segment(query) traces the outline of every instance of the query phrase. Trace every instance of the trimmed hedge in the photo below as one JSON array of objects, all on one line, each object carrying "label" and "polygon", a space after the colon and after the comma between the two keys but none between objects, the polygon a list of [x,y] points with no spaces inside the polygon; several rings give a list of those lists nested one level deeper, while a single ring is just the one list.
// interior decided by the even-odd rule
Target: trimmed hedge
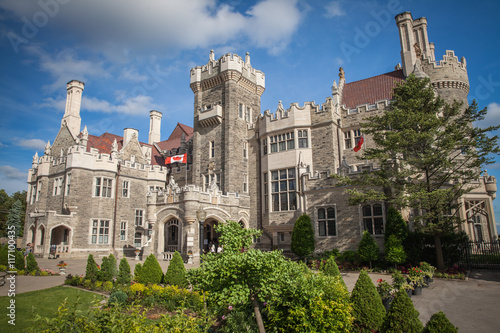
[{"label": "trimmed hedge", "polygon": [[131,269],[129,264],[126,258],[122,258],[120,261],[119,267],[119,271],[117,279],[117,283],[120,284],[130,284],[131,280],[132,280]]},{"label": "trimmed hedge", "polygon": [[89,254],[87,262],[85,277],[85,280],[89,280],[93,282],[95,282],[97,279],[98,268],[97,267],[97,263],[96,263],[92,254]]},{"label": "trimmed hedge", "polygon": [[186,278],[186,270],[181,256],[176,250],[164,276],[164,283],[171,285],[176,285],[180,287],[187,287],[189,284]]},{"label": "trimmed hedge", "polygon": [[441,310],[433,315],[427,323],[422,333],[458,333],[458,328],[453,325]]},{"label": "trimmed hedge", "polygon": [[380,330],[381,333],[421,333],[423,326],[419,318],[419,312],[415,309],[411,300],[407,293],[403,288],[396,295],[392,303],[389,311],[384,321]]},{"label": "trimmed hedge", "polygon": [[[136,274],[135,279],[137,282],[145,284],[151,283],[152,284],[158,284],[162,282],[163,278],[163,272],[156,258],[152,253],[146,259],[142,266],[139,270],[138,274]],[[137,270],[137,264],[136,267]]]},{"label": "trimmed hedge", "polygon": [[384,321],[386,311],[379,294],[375,286],[365,270],[362,270],[351,294],[351,300],[353,308],[353,316],[355,317],[354,324],[354,332],[369,332],[378,331]]},{"label": "trimmed hedge", "polygon": [[295,223],[292,233],[291,246],[291,251],[295,254],[301,258],[303,258],[313,252],[315,248],[315,240],[314,233],[310,217],[306,214],[304,214],[299,217]]}]

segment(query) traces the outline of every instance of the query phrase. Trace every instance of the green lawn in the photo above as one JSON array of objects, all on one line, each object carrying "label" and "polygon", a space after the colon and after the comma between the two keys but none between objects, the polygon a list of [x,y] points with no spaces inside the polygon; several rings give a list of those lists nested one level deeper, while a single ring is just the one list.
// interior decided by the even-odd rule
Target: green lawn
[{"label": "green lawn", "polygon": [[103,297],[94,293],[67,287],[59,286],[43,290],[19,294],[15,296],[16,316],[15,326],[8,324],[10,318],[6,316],[11,297],[0,297],[0,313],[2,314],[0,320],[0,332],[25,332],[27,328],[31,325],[31,319],[33,318],[32,309],[37,313],[43,317],[51,317],[55,316],[56,311],[65,298],[68,298],[68,302],[72,303],[76,301],[78,296],[80,296],[78,309],[87,309],[90,304],[96,296],[100,301]]}]

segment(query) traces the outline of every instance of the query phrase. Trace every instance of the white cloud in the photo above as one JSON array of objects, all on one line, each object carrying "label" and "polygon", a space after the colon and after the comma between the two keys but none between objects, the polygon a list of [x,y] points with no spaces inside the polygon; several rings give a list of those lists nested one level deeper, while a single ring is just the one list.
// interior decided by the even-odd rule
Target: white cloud
[{"label": "white cloud", "polygon": [[327,18],[330,18],[339,16],[343,16],[347,14],[346,13],[341,7],[340,1],[333,1],[329,3],[324,7],[326,11],[327,12],[323,15]]},{"label": "white cloud", "polygon": [[122,94],[119,98],[118,104],[113,104],[105,100],[101,100],[94,97],[82,97],[82,110],[84,110],[92,112],[117,113],[133,115],[141,115],[150,110],[157,109],[163,109],[163,106],[153,103],[153,98],[149,96],[140,95],[132,97],[128,97]]},{"label": "white cloud", "polygon": [[[60,5],[55,15],[51,16],[48,26],[39,29],[51,29],[63,37],[75,38],[79,46],[88,45],[102,53],[125,56],[131,53],[155,52],[159,50],[169,51],[221,45],[247,38],[257,46],[265,48],[274,54],[287,45],[301,21],[302,15],[297,6],[298,0],[261,0],[243,14],[228,4],[213,0],[146,0],[142,1],[130,0],[87,0],[85,1],[66,1],[68,4]],[[0,8],[14,13],[19,19],[23,17],[29,19],[41,9],[37,1],[28,2],[22,1],[4,1],[0,3]],[[21,31],[15,32],[21,35]]]},{"label": "white cloud", "polygon": [[481,121],[477,122],[476,125],[482,127],[487,127],[493,125],[500,124],[500,104],[499,104],[495,102],[491,102],[487,107],[487,114],[485,118]]},{"label": "white cloud", "polygon": [[38,150],[44,150],[46,144],[47,143],[40,139],[21,139],[23,140],[19,140],[16,144],[19,146],[26,148]]},{"label": "white cloud", "polygon": [[8,179],[18,179],[16,180],[22,179],[26,179],[27,177],[27,172],[24,172],[17,169],[11,166],[7,165],[4,165],[0,166],[0,175]]}]

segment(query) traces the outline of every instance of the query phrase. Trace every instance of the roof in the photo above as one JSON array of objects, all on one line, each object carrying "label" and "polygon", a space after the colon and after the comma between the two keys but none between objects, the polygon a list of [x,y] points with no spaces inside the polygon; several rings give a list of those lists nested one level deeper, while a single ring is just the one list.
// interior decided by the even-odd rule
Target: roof
[{"label": "roof", "polygon": [[403,70],[397,70],[392,72],[387,73],[361,80],[345,84],[343,91],[342,102],[347,108],[351,109],[364,104],[373,104],[377,101],[382,100],[391,100],[393,89],[397,83],[402,83],[404,80]]},{"label": "roof", "polygon": [[[111,147],[115,139],[118,145],[118,150],[121,150],[123,146],[123,137],[107,132],[99,136],[89,135],[88,136],[87,150],[89,153],[91,148],[96,148],[102,154],[111,154]],[[193,128],[183,124],[177,123],[177,125],[170,135],[169,139],[156,143],[163,150],[172,150],[180,147],[181,139],[183,133],[187,142],[193,135]],[[151,164],[165,166],[165,162],[159,151],[154,145],[150,145],[146,143],[140,142],[140,146],[148,146],[152,148]]]}]

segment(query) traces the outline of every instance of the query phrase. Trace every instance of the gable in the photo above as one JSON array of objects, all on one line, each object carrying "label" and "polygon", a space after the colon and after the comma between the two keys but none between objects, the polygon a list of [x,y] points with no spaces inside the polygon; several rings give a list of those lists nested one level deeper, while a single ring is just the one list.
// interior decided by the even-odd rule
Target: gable
[{"label": "gable", "polygon": [[55,158],[60,157],[61,153],[61,148],[66,155],[68,148],[76,144],[76,141],[65,123],[61,127],[52,145],[51,150],[51,155]]}]

